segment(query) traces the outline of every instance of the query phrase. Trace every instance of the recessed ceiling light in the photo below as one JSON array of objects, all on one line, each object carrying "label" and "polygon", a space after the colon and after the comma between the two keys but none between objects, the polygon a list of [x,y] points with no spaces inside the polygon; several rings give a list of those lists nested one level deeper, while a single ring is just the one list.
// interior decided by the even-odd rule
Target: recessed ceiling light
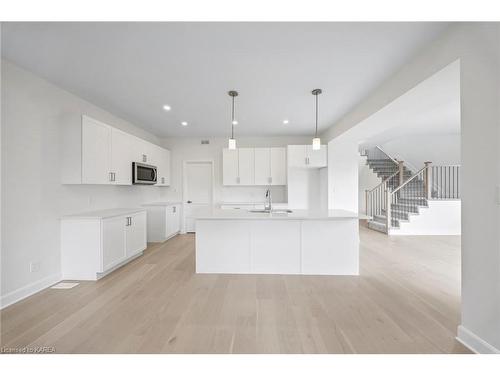
[{"label": "recessed ceiling light", "polygon": [[184,121],[182,122],[181,123],[182,126],[187,126],[188,124],[188,123]]},{"label": "recessed ceiling light", "polygon": [[165,111],[170,111],[171,109],[172,108],[168,105],[164,105],[163,108]]},{"label": "recessed ceiling light", "polygon": [[284,121],[283,119],[283,124],[288,124],[289,122],[289,120],[285,119]]},{"label": "recessed ceiling light", "polygon": [[233,120],[232,123],[234,125],[238,125],[238,121],[237,120]]}]

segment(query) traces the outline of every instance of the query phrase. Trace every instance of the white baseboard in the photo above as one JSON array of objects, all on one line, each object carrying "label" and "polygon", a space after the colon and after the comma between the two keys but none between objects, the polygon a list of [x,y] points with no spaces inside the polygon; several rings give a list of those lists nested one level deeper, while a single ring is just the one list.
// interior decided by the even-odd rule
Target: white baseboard
[{"label": "white baseboard", "polygon": [[32,283],[17,289],[3,296],[0,296],[0,309],[2,309],[17,302],[34,294],[52,285],[61,281],[61,274],[54,274]]},{"label": "white baseboard", "polygon": [[496,348],[473,333],[462,325],[460,325],[457,331],[457,335],[456,339],[465,346],[474,352],[480,354],[500,354],[500,349]]}]

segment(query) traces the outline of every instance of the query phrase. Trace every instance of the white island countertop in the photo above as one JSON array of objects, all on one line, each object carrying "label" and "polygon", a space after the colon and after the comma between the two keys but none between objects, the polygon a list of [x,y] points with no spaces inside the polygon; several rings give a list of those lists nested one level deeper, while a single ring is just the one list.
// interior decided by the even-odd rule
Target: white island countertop
[{"label": "white island countertop", "polygon": [[182,202],[170,201],[159,201],[157,202],[151,202],[142,204],[142,206],[167,206],[178,205],[182,204]]},{"label": "white island countertop", "polygon": [[131,214],[145,211],[145,208],[115,208],[111,209],[106,209],[86,212],[68,215],[63,216],[60,220],[68,220],[91,219],[102,219]]},{"label": "white island countertop", "polygon": [[356,220],[365,218],[365,215],[345,210],[324,210],[320,211],[314,210],[294,210],[290,213],[273,212],[269,213],[252,212],[245,210],[232,210],[214,209],[197,217],[196,220],[337,220],[354,219]]}]

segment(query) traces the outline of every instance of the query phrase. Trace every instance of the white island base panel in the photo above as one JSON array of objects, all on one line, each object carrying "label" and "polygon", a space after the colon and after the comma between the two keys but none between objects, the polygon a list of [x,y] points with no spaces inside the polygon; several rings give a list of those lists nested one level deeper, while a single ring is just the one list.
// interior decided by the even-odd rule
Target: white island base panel
[{"label": "white island base panel", "polygon": [[357,217],[335,220],[277,220],[273,219],[247,220],[222,220],[198,219],[196,223],[196,273],[256,274],[290,274],[313,275],[359,275],[359,230]]}]

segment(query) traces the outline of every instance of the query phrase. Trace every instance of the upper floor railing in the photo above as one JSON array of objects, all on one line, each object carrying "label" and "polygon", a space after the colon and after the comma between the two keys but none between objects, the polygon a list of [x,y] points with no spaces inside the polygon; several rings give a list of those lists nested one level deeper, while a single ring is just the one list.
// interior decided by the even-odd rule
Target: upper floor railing
[{"label": "upper floor railing", "polygon": [[429,199],[447,200],[460,199],[460,165],[436,166],[432,165],[430,171],[430,190]]}]

